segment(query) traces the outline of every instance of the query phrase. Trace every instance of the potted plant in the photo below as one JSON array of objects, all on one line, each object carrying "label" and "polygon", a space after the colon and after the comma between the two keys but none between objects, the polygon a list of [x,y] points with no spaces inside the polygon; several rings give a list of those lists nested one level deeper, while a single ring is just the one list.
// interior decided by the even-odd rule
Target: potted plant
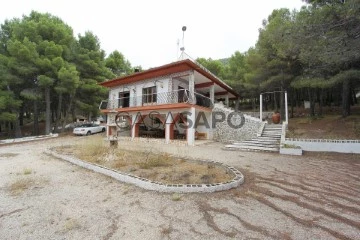
[{"label": "potted plant", "polygon": [[279,124],[280,122],[280,113],[277,111],[275,111],[272,116],[272,122],[275,124]]}]

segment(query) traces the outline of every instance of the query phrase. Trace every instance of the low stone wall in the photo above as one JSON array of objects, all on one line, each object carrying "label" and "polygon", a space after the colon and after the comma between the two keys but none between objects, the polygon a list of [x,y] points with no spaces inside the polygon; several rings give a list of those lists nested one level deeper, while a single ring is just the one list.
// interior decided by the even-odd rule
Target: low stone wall
[{"label": "low stone wall", "polygon": [[[230,126],[227,121],[219,122],[216,123],[216,127],[213,133],[213,139],[217,141],[224,142],[229,142],[246,140],[251,139],[256,137],[258,132],[262,125],[262,121],[260,119],[249,116],[240,112],[240,113],[244,115],[242,119],[238,118],[233,120],[234,126],[239,126],[242,120],[245,123],[241,127],[235,128]],[[230,113],[235,112],[232,110],[227,108],[220,104],[215,104],[213,111],[215,112],[217,111],[225,113],[227,119]]]},{"label": "low stone wall", "polygon": [[48,134],[50,135],[45,135],[33,136],[18,138],[12,139],[8,139],[0,140],[0,145],[3,144],[7,144],[18,143],[23,142],[36,141],[47,139],[58,137],[58,134]]},{"label": "low stone wall", "polygon": [[283,143],[281,144],[286,144],[293,145],[301,147],[302,150],[307,151],[333,152],[346,153],[355,153],[360,154],[360,140],[342,140],[320,139],[303,139],[285,138],[285,140],[281,142]]},{"label": "low stone wall", "polygon": [[105,175],[113,178],[119,181],[127,183],[133,184],[144,189],[157,191],[161,192],[184,193],[206,193],[226,190],[237,187],[244,182],[244,177],[242,173],[236,169],[232,167],[219,162],[211,161],[203,161],[203,162],[215,164],[224,167],[234,175],[233,179],[227,182],[211,184],[166,184],[159,182],[152,181],[148,179],[143,178],[127,173],[122,172],[107,168],[103,166],[86,162],[71,156],[59,154],[54,151],[47,149],[45,153],[79,166]]},{"label": "low stone wall", "polygon": [[[265,120],[272,119],[272,116],[274,112],[262,112],[262,119]],[[257,118],[259,118],[260,114],[260,112],[258,111],[254,112],[241,112],[244,114]]]}]

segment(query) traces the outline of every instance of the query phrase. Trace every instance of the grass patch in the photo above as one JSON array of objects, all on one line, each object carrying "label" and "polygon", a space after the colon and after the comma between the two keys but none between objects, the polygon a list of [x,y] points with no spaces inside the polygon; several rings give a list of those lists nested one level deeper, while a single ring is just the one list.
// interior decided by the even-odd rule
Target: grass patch
[{"label": "grass patch", "polygon": [[145,160],[138,163],[138,166],[142,169],[149,169],[159,167],[166,167],[171,165],[171,158],[169,154],[151,154],[151,152],[149,152],[145,154]]},{"label": "grass patch", "polygon": [[162,235],[165,236],[169,236],[173,230],[171,226],[167,227],[162,227],[161,232]]},{"label": "grass patch", "polygon": [[64,232],[67,232],[72,230],[77,229],[81,227],[80,223],[75,219],[68,218],[65,222],[63,228]]},{"label": "grass patch", "polygon": [[235,176],[225,168],[214,164],[181,158],[165,153],[161,153],[150,151],[135,151],[109,147],[109,144],[104,144],[103,138],[92,138],[80,144],[72,146],[64,146],[54,149],[62,154],[71,154],[78,158],[91,163],[95,163],[112,169],[131,174],[154,181],[166,184],[210,184],[230,181]]},{"label": "grass patch", "polygon": [[31,177],[21,177],[8,184],[8,185],[7,189],[10,194],[16,196],[22,194],[23,192],[32,190],[43,186],[49,182],[47,179]]},{"label": "grass patch", "polygon": [[281,147],[286,148],[300,149],[302,148],[298,146],[293,144],[283,144],[283,146]]},{"label": "grass patch", "polygon": [[8,189],[11,195],[19,195],[26,190],[30,188],[34,185],[34,183],[33,179],[23,178],[21,178],[16,180],[9,185]]},{"label": "grass patch", "polygon": [[26,175],[28,175],[32,173],[32,169],[28,168],[24,168],[23,170],[23,174]]},{"label": "grass patch", "polygon": [[182,196],[178,193],[176,193],[172,194],[172,198],[171,196],[172,201],[180,201]]}]

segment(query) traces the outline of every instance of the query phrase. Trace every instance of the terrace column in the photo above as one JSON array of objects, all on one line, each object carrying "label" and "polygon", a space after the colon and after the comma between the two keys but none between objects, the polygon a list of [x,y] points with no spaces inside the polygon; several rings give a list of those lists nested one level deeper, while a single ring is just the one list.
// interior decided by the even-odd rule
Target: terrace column
[{"label": "terrace column", "polygon": [[215,95],[215,85],[214,84],[210,86],[210,90],[209,93],[211,102],[214,103]]},{"label": "terrace column", "polygon": [[166,125],[165,123],[165,141],[167,144],[170,143],[170,138],[171,124],[173,119],[172,118],[171,114],[169,114],[168,113],[167,118],[165,121]]},{"label": "terrace column", "polygon": [[136,130],[137,132],[137,126],[136,122],[137,120],[136,116],[138,115],[135,114],[133,115],[132,116],[132,124],[131,133],[131,137],[133,140],[136,136],[137,134]]},{"label": "terrace column", "polygon": [[[215,129],[212,129],[212,125],[213,111],[211,111],[210,114],[210,116],[208,120],[209,122],[210,127],[209,132],[209,139],[213,139],[213,130]],[[215,104],[215,86],[214,84],[210,86],[210,91],[209,93],[211,102],[214,104]]]},{"label": "terrace column", "polygon": [[225,97],[225,104],[228,108],[229,106],[229,97],[228,93]]},{"label": "terrace column", "polygon": [[194,71],[192,71],[189,77],[189,93],[190,95],[191,103],[195,104],[196,102],[194,93],[195,91],[194,76]]},{"label": "terrace column", "polygon": [[187,139],[188,145],[193,146],[195,145],[195,125],[194,127],[195,121],[195,108],[193,107],[191,107],[188,115],[187,116],[187,123],[189,124],[187,130]]}]

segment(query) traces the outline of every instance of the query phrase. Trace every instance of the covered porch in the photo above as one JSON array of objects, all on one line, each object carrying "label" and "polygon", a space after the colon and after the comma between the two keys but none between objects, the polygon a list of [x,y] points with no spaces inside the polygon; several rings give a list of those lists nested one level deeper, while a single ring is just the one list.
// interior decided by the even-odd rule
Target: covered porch
[{"label": "covered porch", "polygon": [[171,109],[167,110],[128,112],[116,112],[108,113],[108,124],[107,135],[109,139],[115,139],[123,137],[131,138],[133,140],[137,140],[138,138],[153,139],[157,139],[165,143],[169,143],[175,141],[181,141],[186,143],[186,145],[195,145],[195,141],[200,140],[212,140],[212,112],[206,108],[201,108],[189,107],[191,108]]}]

